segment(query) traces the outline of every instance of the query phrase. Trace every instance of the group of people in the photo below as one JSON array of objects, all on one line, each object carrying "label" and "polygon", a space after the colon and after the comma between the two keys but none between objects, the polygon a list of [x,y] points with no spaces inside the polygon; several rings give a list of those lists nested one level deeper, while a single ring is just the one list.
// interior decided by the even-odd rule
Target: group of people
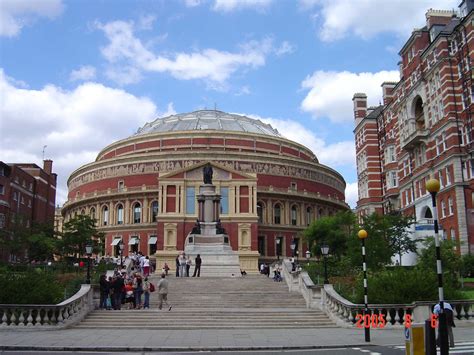
[{"label": "group of people", "polygon": [[[176,277],[190,277],[190,269],[192,265],[192,261],[191,256],[187,256],[183,251],[182,253],[178,254],[176,258]],[[202,261],[200,254],[197,254],[194,263],[195,266],[193,276],[191,277],[200,277],[200,272]],[[167,266],[165,263],[164,270]],[[165,272],[167,273],[167,269]]]},{"label": "group of people", "polygon": [[145,255],[141,252],[140,251],[137,253],[133,252],[130,257],[132,261],[134,267],[142,273],[145,277],[149,276],[152,271],[151,268],[151,263],[149,257],[150,256]]}]

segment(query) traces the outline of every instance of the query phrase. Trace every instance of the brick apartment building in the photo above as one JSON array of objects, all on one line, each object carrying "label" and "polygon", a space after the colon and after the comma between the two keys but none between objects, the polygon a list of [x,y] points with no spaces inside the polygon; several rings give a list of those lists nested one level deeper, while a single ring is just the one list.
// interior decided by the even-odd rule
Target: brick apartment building
[{"label": "brick apartment building", "polygon": [[[52,172],[52,160],[45,160],[43,168],[41,168],[35,164],[7,164],[0,161],[0,229],[9,229],[13,221],[17,218],[26,228],[30,227],[34,223],[49,223],[53,224],[55,211],[56,185],[57,175]],[[4,249],[0,249],[0,259],[14,261],[17,257],[21,257],[24,255],[10,255],[9,251]]]},{"label": "brick apartment building", "polygon": [[473,114],[474,106],[473,67],[474,33],[473,29],[474,13],[474,0],[461,2],[459,11],[428,10],[426,14],[426,26],[415,30],[400,51],[401,60],[399,64],[400,78],[398,82],[382,82],[383,104],[376,107],[367,107],[367,95],[357,92],[353,98],[355,121],[355,138],[359,195],[356,212],[361,216],[373,213],[388,213],[396,211],[415,217],[412,233],[417,239],[433,235],[433,214],[430,194],[426,191],[425,184],[428,179],[437,178],[441,184],[441,189],[437,196],[438,215],[443,237],[455,241],[460,254],[474,253],[474,159]]}]

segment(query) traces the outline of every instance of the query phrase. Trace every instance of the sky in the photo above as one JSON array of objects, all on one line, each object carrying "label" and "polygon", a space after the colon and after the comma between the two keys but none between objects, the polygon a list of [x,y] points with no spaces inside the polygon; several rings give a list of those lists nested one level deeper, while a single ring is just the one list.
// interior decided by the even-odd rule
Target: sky
[{"label": "sky", "polygon": [[43,158],[53,160],[53,171],[58,174],[57,203],[61,205],[67,200],[67,179],[75,169],[94,160],[101,149],[115,141],[130,136],[146,123],[159,117],[207,108],[246,115],[269,123],[285,137],[305,145],[313,151],[320,161],[341,173],[347,183],[346,201],[354,208],[357,200],[357,179],[353,130],[354,126],[352,99],[354,92],[367,93],[369,105],[378,105],[381,100],[381,82],[399,80],[398,52],[415,28],[424,27],[426,9],[457,9],[460,0],[137,0],[0,0],[0,160],[9,163],[32,162],[42,166]]}]

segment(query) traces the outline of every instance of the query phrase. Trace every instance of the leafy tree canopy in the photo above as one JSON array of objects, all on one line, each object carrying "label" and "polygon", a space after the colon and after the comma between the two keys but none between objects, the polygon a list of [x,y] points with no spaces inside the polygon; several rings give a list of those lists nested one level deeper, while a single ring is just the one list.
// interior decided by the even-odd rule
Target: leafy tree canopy
[{"label": "leafy tree canopy", "polygon": [[95,220],[86,215],[79,215],[65,223],[64,228],[63,236],[60,244],[60,248],[64,256],[67,255],[73,255],[77,257],[85,254],[85,248],[89,243],[93,248],[93,253],[99,253],[102,249],[105,236],[104,233],[98,231],[95,226]]}]

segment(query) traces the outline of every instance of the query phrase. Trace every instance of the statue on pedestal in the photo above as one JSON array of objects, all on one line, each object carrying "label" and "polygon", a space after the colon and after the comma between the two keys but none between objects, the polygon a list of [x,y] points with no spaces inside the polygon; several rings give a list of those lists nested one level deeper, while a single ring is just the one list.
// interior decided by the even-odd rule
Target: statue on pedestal
[{"label": "statue on pedestal", "polygon": [[212,166],[208,163],[203,168],[203,180],[204,184],[212,184],[212,180],[213,172]]}]

